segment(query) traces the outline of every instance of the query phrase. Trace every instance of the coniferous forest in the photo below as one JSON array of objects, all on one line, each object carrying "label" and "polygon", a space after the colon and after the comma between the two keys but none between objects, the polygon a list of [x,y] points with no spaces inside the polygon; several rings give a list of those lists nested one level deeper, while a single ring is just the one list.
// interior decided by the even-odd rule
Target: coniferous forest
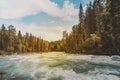
[{"label": "coniferous forest", "polygon": [[18,31],[18,33],[16,33],[15,27],[11,25],[6,28],[4,24],[3,24],[0,30],[0,50],[1,54],[5,54],[6,52],[6,54],[19,53],[34,52],[45,52],[49,51],[49,45],[48,41],[46,41],[41,38],[36,37],[31,34],[27,33],[24,35],[22,35],[21,31]]},{"label": "coniferous forest", "polygon": [[21,31],[16,32],[15,27],[12,25],[5,27],[4,23],[1,27],[0,32],[0,54],[5,54],[20,53],[35,52],[39,52],[58,51],[63,51],[67,53],[87,54],[104,55],[119,55],[120,53],[120,0],[94,0],[93,4],[91,1],[87,6],[87,8],[85,12],[84,13],[82,4],[80,4],[79,11],[79,23],[74,25],[73,24],[72,30],[69,34],[67,31],[63,31],[63,37],[61,40],[55,41],[50,42],[46,41],[40,37],[36,37],[31,34],[32,33],[26,33],[24,36]]}]

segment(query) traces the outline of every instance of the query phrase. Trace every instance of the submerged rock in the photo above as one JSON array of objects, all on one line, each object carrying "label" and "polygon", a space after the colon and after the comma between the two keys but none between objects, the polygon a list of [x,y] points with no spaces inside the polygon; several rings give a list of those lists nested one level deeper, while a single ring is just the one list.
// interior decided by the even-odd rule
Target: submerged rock
[{"label": "submerged rock", "polygon": [[4,77],[6,74],[5,72],[0,72],[0,78]]},{"label": "submerged rock", "polygon": [[9,80],[21,80],[18,78],[12,78]]}]

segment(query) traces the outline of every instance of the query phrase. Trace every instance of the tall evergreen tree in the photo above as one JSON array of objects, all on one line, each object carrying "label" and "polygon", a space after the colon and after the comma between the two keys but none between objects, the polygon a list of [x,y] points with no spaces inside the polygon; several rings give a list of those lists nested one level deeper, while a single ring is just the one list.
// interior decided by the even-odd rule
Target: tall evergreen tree
[{"label": "tall evergreen tree", "polygon": [[83,8],[81,3],[80,2],[79,13],[79,22],[80,22],[83,16]]}]

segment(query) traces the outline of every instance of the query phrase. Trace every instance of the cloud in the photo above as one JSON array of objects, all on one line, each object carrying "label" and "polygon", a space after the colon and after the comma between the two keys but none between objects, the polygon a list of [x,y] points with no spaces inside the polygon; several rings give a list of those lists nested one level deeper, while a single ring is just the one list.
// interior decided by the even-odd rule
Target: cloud
[{"label": "cloud", "polygon": [[72,2],[71,4],[69,0],[65,0],[62,8],[58,7],[58,5],[50,0],[0,0],[0,18],[7,19],[19,19],[26,16],[39,14],[41,12],[47,13],[49,15],[54,17],[58,17],[65,21],[71,21],[73,16],[77,16],[78,14],[78,9],[75,9],[75,8]]},{"label": "cloud", "polygon": [[85,13],[87,9],[87,5],[83,7],[83,12]]},{"label": "cloud", "polygon": [[50,27],[46,26],[42,26],[35,23],[28,24],[17,22],[11,22],[11,23],[16,29],[18,33],[18,30],[22,30],[21,31],[24,35],[26,32],[31,33],[35,36],[40,37],[42,37],[44,40],[53,41],[57,40],[62,38],[62,32],[67,29],[68,29],[69,32],[69,28],[71,31],[71,27],[59,26],[48,26]]},{"label": "cloud", "polygon": [[65,20],[69,21],[70,20],[71,22],[72,18],[71,16],[78,16],[78,9],[75,9],[73,4],[71,3],[67,0],[64,2],[64,4],[62,9],[63,15],[63,20],[67,21]]}]

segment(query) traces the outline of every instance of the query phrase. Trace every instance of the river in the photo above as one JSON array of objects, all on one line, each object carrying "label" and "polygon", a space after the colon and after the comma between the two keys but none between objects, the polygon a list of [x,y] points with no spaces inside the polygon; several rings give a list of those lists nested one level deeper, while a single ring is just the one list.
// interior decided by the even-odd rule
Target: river
[{"label": "river", "polygon": [[0,56],[0,72],[6,74],[1,75],[0,80],[120,80],[120,56],[100,56],[88,55],[66,54],[63,52],[48,52],[50,53],[36,54],[18,55],[4,56]]}]

